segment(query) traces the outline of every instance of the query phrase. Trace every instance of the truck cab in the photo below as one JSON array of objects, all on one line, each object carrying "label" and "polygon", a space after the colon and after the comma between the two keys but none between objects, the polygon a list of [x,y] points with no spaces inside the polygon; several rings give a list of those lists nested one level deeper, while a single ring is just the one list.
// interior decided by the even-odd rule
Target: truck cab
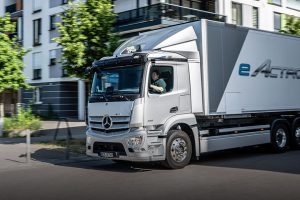
[{"label": "truck cab", "polygon": [[[194,116],[191,112],[191,96],[188,59],[181,55],[171,52],[156,51],[154,52],[141,52],[114,58],[103,59],[94,63],[93,72],[94,76],[88,106],[87,154],[91,156],[98,156],[115,160],[144,161],[164,161],[166,156],[165,149],[167,134],[171,128],[176,129],[180,127],[173,127],[180,118],[180,122],[187,121],[187,125],[195,125],[196,121]],[[186,152],[187,145],[184,141],[180,141],[173,144],[174,148],[178,153],[173,156],[180,160],[190,159],[192,152]],[[161,92],[153,91],[150,86],[154,81],[152,75],[154,71],[158,74],[158,78],[165,82],[165,91]],[[193,135],[193,130],[188,131]]]}]

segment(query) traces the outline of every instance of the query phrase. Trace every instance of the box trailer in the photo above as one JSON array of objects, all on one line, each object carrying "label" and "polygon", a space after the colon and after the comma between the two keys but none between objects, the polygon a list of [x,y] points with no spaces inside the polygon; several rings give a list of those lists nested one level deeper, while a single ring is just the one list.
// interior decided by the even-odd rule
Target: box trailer
[{"label": "box trailer", "polygon": [[188,164],[192,158],[199,158],[203,153],[233,148],[270,143],[276,152],[284,152],[290,147],[298,147],[300,143],[300,94],[299,90],[300,82],[300,38],[282,34],[253,29],[207,20],[203,20],[173,26],[143,33],[124,42],[114,53],[111,57],[106,57],[95,61],[87,71],[94,75],[88,106],[87,155],[116,160],[143,161],[160,161],[170,168],[181,168]]}]

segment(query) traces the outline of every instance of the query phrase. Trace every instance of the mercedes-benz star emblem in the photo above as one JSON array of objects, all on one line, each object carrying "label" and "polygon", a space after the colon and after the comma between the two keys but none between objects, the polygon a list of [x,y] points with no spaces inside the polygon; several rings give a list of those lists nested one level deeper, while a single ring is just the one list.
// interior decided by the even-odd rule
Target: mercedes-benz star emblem
[{"label": "mercedes-benz star emblem", "polygon": [[112,124],[112,120],[110,116],[106,115],[108,116],[104,116],[102,122],[103,127],[106,129],[107,129],[111,128]]}]

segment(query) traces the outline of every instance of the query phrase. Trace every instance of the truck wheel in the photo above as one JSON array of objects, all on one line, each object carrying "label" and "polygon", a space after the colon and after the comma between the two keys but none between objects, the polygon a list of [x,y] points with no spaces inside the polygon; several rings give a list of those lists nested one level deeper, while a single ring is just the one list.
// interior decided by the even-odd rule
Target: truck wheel
[{"label": "truck wheel", "polygon": [[295,126],[294,130],[293,131],[291,140],[293,148],[299,148],[300,146],[300,123],[297,123]]},{"label": "truck wheel", "polygon": [[275,125],[271,132],[271,142],[273,149],[276,153],[281,153],[285,152],[288,148],[289,144],[289,132],[287,126],[281,123],[280,123],[276,125]]},{"label": "truck wheel", "polygon": [[165,167],[173,169],[179,169],[184,167],[189,164],[192,154],[192,145],[189,136],[184,132],[180,130],[173,130],[168,133],[166,149],[166,160],[162,163]]}]

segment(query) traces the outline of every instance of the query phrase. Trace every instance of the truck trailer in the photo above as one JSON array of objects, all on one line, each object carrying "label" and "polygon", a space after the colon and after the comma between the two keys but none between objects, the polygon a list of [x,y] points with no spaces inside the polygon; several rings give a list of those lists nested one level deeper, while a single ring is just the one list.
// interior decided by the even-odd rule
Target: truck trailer
[{"label": "truck trailer", "polygon": [[88,103],[87,122],[88,120],[86,147],[87,155],[107,159],[137,162],[160,161],[165,166],[175,169],[184,167],[193,159],[199,159],[203,153],[235,148],[265,144],[270,144],[274,151],[280,153],[292,148],[300,147],[300,38],[293,36],[232,25],[230,24],[202,19],[202,20],[172,26],[139,34],[123,43],[114,53],[111,57],[107,57],[94,61],[93,65],[87,70],[93,77],[91,92]]}]

